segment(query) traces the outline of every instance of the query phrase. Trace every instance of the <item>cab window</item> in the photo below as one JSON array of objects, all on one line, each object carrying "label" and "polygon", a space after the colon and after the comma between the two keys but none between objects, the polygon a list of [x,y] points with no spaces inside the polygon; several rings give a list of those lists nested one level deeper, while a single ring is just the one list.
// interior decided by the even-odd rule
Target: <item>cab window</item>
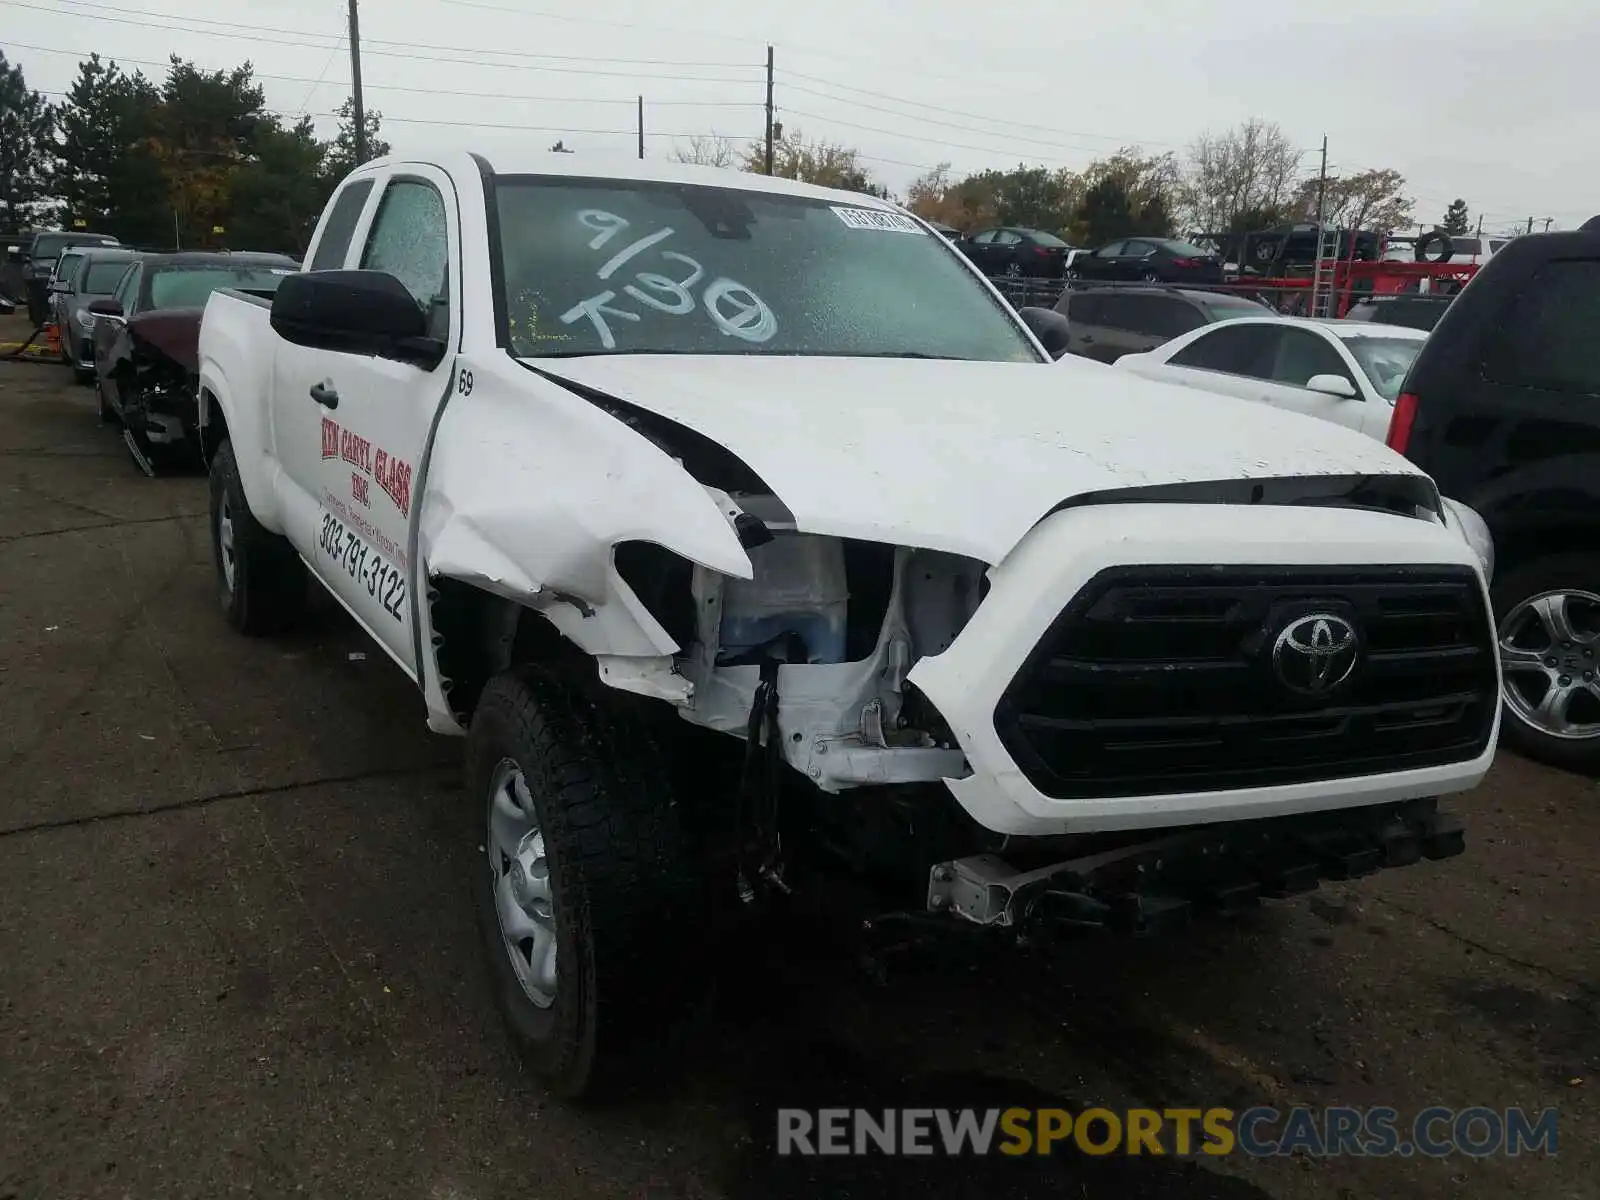
[{"label": "cab window", "polygon": [[429,336],[448,339],[450,324],[448,277],[448,225],[442,196],[431,184],[417,180],[401,179],[390,182],[383,195],[361,261],[361,268],[389,273],[400,281],[429,316]]}]

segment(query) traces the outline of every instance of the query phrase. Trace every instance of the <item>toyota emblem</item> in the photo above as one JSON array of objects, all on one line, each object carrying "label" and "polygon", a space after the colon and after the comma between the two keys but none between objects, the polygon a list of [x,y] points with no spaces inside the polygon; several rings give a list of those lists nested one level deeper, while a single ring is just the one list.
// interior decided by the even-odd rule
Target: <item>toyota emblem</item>
[{"label": "toyota emblem", "polygon": [[1359,640],[1355,627],[1345,618],[1330,612],[1314,612],[1293,619],[1280,630],[1273,645],[1271,659],[1273,670],[1279,681],[1289,690],[1307,696],[1323,696],[1332,692],[1350,676],[1358,660]]}]

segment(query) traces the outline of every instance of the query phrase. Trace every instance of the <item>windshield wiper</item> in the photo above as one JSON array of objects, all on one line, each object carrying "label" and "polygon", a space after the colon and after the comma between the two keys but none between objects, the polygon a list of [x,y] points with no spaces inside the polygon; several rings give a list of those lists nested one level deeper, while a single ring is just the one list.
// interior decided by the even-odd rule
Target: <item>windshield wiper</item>
[{"label": "windshield wiper", "polygon": [[853,354],[848,357],[913,359],[926,360],[953,361],[964,361],[959,356],[936,354],[912,351],[885,351],[879,352]]},{"label": "windshield wiper", "polygon": [[524,355],[522,357],[541,360],[548,359],[561,359],[585,357],[598,357],[644,355],[683,355],[711,353],[697,350],[650,348],[646,349],[631,349],[564,351]]}]

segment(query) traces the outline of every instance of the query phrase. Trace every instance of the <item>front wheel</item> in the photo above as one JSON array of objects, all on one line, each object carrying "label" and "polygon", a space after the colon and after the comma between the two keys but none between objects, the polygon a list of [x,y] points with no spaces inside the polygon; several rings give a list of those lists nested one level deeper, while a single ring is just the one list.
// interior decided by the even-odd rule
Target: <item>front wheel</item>
[{"label": "front wheel", "polygon": [[1496,581],[1492,588],[1504,684],[1502,729],[1506,742],[1534,759],[1584,773],[1600,770],[1600,556],[1568,553],[1537,560],[1515,569]]},{"label": "front wheel", "polygon": [[307,582],[304,564],[288,540],[265,529],[256,521],[245,498],[231,442],[224,441],[213,458],[210,471],[210,531],[220,601],[228,623],[241,633],[257,636],[279,632],[294,624],[305,609]]},{"label": "front wheel", "polygon": [[556,672],[526,666],[497,676],[486,686],[472,718],[466,746],[466,793],[481,814],[481,859],[473,871],[474,900],[496,1001],[522,1057],[557,1095],[575,1096],[613,1087],[628,1073],[630,1048],[662,1036],[663,1026],[696,982],[697,949],[704,939],[702,892],[654,737],[625,697],[595,697]]}]

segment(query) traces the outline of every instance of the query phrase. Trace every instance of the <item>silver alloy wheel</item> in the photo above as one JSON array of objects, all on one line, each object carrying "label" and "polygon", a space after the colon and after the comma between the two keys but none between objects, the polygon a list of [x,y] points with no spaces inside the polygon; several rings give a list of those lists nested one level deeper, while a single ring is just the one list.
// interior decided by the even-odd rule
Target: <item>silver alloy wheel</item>
[{"label": "silver alloy wheel", "polygon": [[[1566,740],[1582,740],[1600,736],[1600,595],[1584,591],[1558,590],[1538,594],[1517,604],[1501,622],[1498,638],[1506,704],[1519,719],[1540,733]],[[1572,712],[1576,701],[1579,710],[1588,709],[1590,720],[1573,720]]]},{"label": "silver alloy wheel", "polygon": [[217,533],[224,579],[230,595],[236,590],[236,566],[234,528],[229,497],[224,487],[220,498],[217,522],[218,526]]},{"label": "silver alloy wheel", "polygon": [[557,987],[556,924],[545,842],[523,772],[515,762],[505,758],[491,776],[488,800],[486,848],[495,906],[503,940],[513,970],[530,1002],[543,1009],[553,1004]]}]

